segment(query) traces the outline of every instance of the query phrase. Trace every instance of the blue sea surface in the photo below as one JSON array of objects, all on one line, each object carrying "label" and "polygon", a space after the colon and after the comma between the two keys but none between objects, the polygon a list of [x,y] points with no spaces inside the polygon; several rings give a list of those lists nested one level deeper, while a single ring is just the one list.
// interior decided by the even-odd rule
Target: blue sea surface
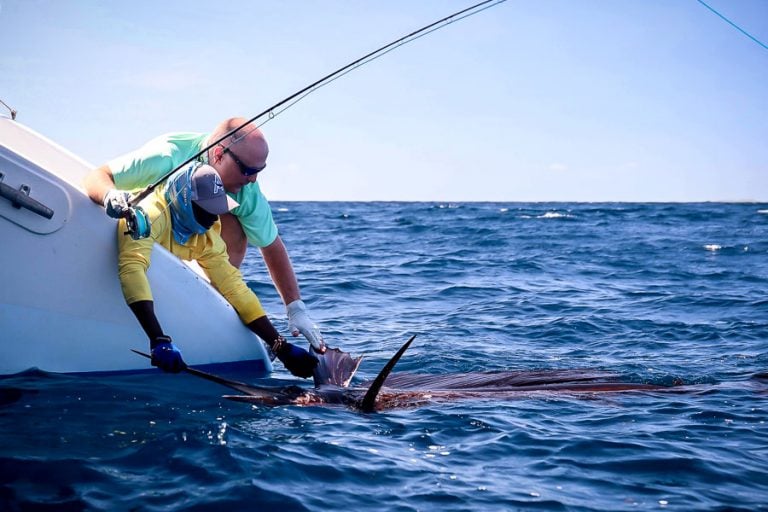
[{"label": "blue sea surface", "polygon": [[[385,203],[290,202],[271,205],[309,306],[330,345],[365,356],[355,381],[373,378],[409,335],[419,335],[395,370],[438,374],[475,371],[588,368],[615,371],[626,381],[670,385],[680,380],[687,384],[680,393],[651,391],[580,395],[543,392],[505,401],[467,400],[366,414],[342,407],[257,406],[222,399],[229,390],[185,374],[92,376],[55,374],[34,370],[0,379],[0,511],[137,510],[281,510],[483,511],[768,510],[768,379],[754,376],[768,371],[768,204]],[[286,331],[285,313],[257,250],[250,250],[242,271],[281,330]],[[279,363],[267,382],[296,382]]]}]

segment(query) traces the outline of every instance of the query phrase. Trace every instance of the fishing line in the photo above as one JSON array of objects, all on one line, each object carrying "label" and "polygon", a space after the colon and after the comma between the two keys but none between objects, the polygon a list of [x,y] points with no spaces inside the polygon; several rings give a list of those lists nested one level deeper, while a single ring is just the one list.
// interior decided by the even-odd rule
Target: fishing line
[{"label": "fishing line", "polygon": [[[268,119],[257,125],[254,129],[258,128],[303,99],[311,93],[345,75],[351,71],[380,57],[399,47],[455,22],[479,13],[506,1],[507,0],[485,0],[474,5],[456,12],[410,33],[375,50],[325,76],[282,100],[216,139],[197,153],[132,197],[128,202],[129,206],[133,208],[171,175],[199,158],[211,149],[247,126],[267,115]],[[236,138],[230,145],[240,141],[247,133]]]},{"label": "fishing line", "polygon": [[[454,23],[488,9],[507,0],[495,0],[495,2],[485,6],[473,12],[465,14],[455,19],[452,19],[460,13],[455,14],[445,19],[452,18],[439,26],[434,27],[422,33],[417,33],[418,31],[395,42],[391,48],[388,48],[375,55],[372,52],[367,59],[364,57],[348,69],[307,91],[275,113],[271,111],[268,119],[259,124],[254,128],[246,133],[246,134],[264,125],[278,115],[291,107],[303,99],[310,94],[327,85],[341,78],[355,69],[375,60],[402,46],[425,36],[450,24]],[[239,141],[244,135],[235,139],[233,143]]]},{"label": "fishing line", "polygon": [[750,34],[726,17],[709,5],[702,0],[696,0],[701,4],[719,17],[726,22],[750,39],[768,51],[768,46]]},{"label": "fishing line", "polygon": [[4,102],[5,101],[0,100],[0,104],[2,104],[4,106],[9,110],[11,117],[12,120],[15,120],[17,115],[17,111]]}]

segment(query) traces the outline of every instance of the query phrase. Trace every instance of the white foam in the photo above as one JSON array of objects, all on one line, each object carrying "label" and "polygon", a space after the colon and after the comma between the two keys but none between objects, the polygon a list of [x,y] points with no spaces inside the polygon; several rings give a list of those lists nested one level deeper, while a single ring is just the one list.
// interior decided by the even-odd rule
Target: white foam
[{"label": "white foam", "polygon": [[536,218],[550,219],[563,218],[570,218],[574,217],[572,215],[558,212],[548,212],[544,214]]}]

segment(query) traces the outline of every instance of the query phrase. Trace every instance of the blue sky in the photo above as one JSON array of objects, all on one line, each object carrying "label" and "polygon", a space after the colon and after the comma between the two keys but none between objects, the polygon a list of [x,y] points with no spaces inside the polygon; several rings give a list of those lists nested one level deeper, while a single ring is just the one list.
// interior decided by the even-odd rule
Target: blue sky
[{"label": "blue sky", "polygon": [[[271,148],[268,170],[259,178],[270,200],[601,201],[768,201],[768,52],[693,0],[510,0],[400,48],[322,88],[264,126]],[[402,35],[472,3],[452,0],[324,1],[192,1],[0,0],[0,98],[19,111],[18,120],[96,165],[167,131],[208,131],[221,119],[235,115],[250,117],[337,68]],[[709,4],[763,42],[768,44],[768,0],[708,0]]]}]

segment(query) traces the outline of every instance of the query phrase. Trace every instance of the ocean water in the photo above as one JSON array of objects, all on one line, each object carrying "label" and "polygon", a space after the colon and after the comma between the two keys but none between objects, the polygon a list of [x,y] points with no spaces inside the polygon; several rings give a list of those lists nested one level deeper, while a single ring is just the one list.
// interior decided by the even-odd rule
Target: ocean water
[{"label": "ocean water", "polygon": [[[220,398],[228,390],[186,375],[71,376],[33,370],[0,379],[0,510],[281,510],[479,510],[621,511],[626,510],[768,510],[768,380],[753,377],[768,370],[768,204],[381,203],[274,203],[272,208],[300,279],[303,293],[329,344],[366,356],[355,379],[372,378],[411,333],[419,336],[395,370],[439,374],[474,371],[589,368],[616,371],[626,380],[667,385],[680,380],[690,385],[685,392],[636,392],[590,395],[539,393],[508,401],[466,400],[366,415],[343,407],[254,406]],[[256,250],[245,260],[243,274],[283,331],[285,315]],[[296,382],[280,366],[268,382]]]}]

